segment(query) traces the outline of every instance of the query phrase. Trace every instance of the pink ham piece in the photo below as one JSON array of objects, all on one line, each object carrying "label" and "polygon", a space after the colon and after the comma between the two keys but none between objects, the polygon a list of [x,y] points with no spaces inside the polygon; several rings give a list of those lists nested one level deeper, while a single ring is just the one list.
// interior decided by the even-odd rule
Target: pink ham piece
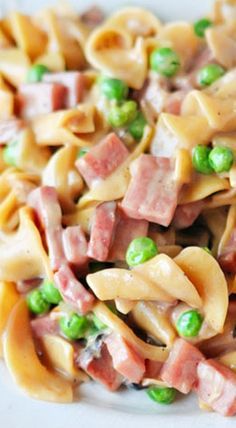
[{"label": "pink ham piece", "polygon": [[145,361],[145,371],[144,378],[153,379],[159,379],[160,377],[160,372],[163,365],[163,363],[156,361],[148,359],[146,360]]},{"label": "pink ham piece", "polygon": [[218,261],[224,271],[229,273],[236,274],[236,228],[232,230],[232,231],[228,241],[225,246],[222,253],[218,258]]},{"label": "pink ham piece", "polygon": [[0,120],[0,144],[4,144],[16,139],[25,126],[25,122],[23,120],[15,118],[11,118],[7,119],[4,119]]},{"label": "pink ham piece", "polygon": [[42,280],[41,278],[33,278],[31,279],[18,281],[16,284],[16,288],[19,293],[24,294],[28,293],[30,291],[34,288],[39,286],[41,284]]},{"label": "pink ham piece", "polygon": [[186,341],[180,338],[176,340],[171,350],[168,358],[164,364],[160,374],[160,378],[170,386],[175,388],[181,392],[185,394],[189,393],[195,385],[197,381],[197,367],[200,362],[204,360],[203,354],[195,347]]},{"label": "pink ham piece", "polygon": [[53,270],[55,271],[64,263],[66,263],[66,258],[64,252],[62,241],[62,225],[61,227],[62,215],[61,210],[56,191],[53,187],[45,186],[40,187],[31,192],[28,198],[28,203],[35,211],[37,217],[41,225],[45,232],[47,244],[49,252],[50,263]]},{"label": "pink ham piece", "polygon": [[70,304],[80,312],[80,313],[85,314],[91,310],[95,301],[95,299],[92,294],[87,291],[81,283],[77,279],[68,265],[62,265],[59,269],[54,276],[55,283],[59,290],[62,296],[64,301]]},{"label": "pink ham piece", "polygon": [[64,251],[62,240],[62,227],[60,224],[59,226],[51,227],[46,229],[45,232],[48,249],[49,253],[50,265],[53,271],[57,271],[60,267],[61,265],[67,261],[65,256]]},{"label": "pink ham piece", "polygon": [[174,179],[174,164],[171,158],[157,157],[147,154],[142,154],[132,165],[131,173],[132,177],[128,188],[121,205],[125,213],[130,217],[136,219],[144,219],[163,226],[169,226],[172,220],[177,204],[179,189],[178,185]]},{"label": "pink ham piece", "polygon": [[147,236],[148,228],[148,222],[145,220],[138,220],[127,217],[123,210],[119,208],[118,213],[118,218],[115,230],[114,236],[113,243],[109,252],[108,259],[110,261],[120,261],[125,260],[126,252],[129,245],[132,240],[138,237],[143,237]]},{"label": "pink ham piece", "polygon": [[122,378],[117,371],[113,368],[112,359],[109,353],[105,344],[103,344],[101,349],[101,353],[99,357],[95,357],[91,355],[90,359],[86,354],[80,356],[78,361],[81,368],[91,377],[95,380],[103,384],[108,390],[113,391],[117,390],[120,386],[122,382]]},{"label": "pink ham piece", "polygon": [[104,202],[96,207],[94,216],[93,217],[91,227],[90,241],[89,242],[87,255],[92,258],[99,261],[106,261],[108,257],[109,250],[112,244],[113,236],[116,220],[116,202]]},{"label": "pink ham piece", "polygon": [[97,145],[92,148],[86,155],[81,158],[77,160],[76,165],[80,173],[86,182],[89,187],[91,187],[99,181],[106,179],[110,175],[122,164],[129,154],[128,150],[122,142],[115,133],[111,133]]},{"label": "pink ham piece", "polygon": [[82,228],[78,225],[79,226],[71,226],[64,229],[62,234],[63,246],[65,255],[68,262],[73,264],[77,267],[83,267],[88,261],[87,251],[88,249],[88,245],[85,234]]},{"label": "pink ham piece", "polygon": [[145,372],[145,360],[137,353],[133,347],[129,344],[120,336],[114,333],[106,338],[105,342],[107,346],[109,352],[112,358],[114,368],[122,375],[127,379],[133,383],[139,383],[141,380]]},{"label": "pink ham piece", "polygon": [[204,200],[199,200],[201,201],[197,201],[190,203],[182,205],[179,205],[176,210],[175,213],[173,220],[173,224],[176,229],[182,229],[190,227],[193,224],[200,214],[204,206]]},{"label": "pink ham piece", "polygon": [[20,116],[24,119],[30,119],[38,115],[47,114],[65,107],[65,102],[67,94],[67,89],[62,85],[58,83],[45,83],[29,83],[21,84],[18,89],[19,107],[19,112]]},{"label": "pink ham piece", "polygon": [[197,389],[197,393],[200,399],[214,410],[219,413],[225,416],[232,416],[236,414],[236,374],[231,370],[227,367],[214,360],[208,360],[200,362],[197,369],[198,381]]},{"label": "pink ham piece", "polygon": [[164,111],[168,113],[176,115],[180,115],[181,113],[182,102],[189,91],[190,90],[178,90],[180,91],[176,91],[168,95],[167,99],[166,99]]},{"label": "pink ham piece", "polygon": [[90,8],[81,15],[80,18],[81,19],[83,23],[92,28],[96,27],[97,25],[101,24],[104,19],[104,14],[102,10],[98,7],[97,6],[93,6]]},{"label": "pink ham piece", "polygon": [[46,186],[41,186],[31,192],[28,198],[28,203],[35,211],[37,218],[44,229],[60,225],[61,223],[62,215],[56,191],[54,187]]},{"label": "pink ham piece", "polygon": [[58,334],[59,332],[58,320],[52,318],[48,315],[45,316],[36,318],[32,320],[31,321],[31,326],[33,333],[34,336],[38,338],[42,337],[47,334]]},{"label": "pink ham piece", "polygon": [[166,103],[168,99],[170,91],[170,85],[168,79],[164,77],[159,75],[155,72],[149,72],[148,80],[147,79],[143,88],[135,93],[134,92],[134,97],[140,102],[143,109],[147,117],[151,123],[155,123],[157,119],[159,114],[164,111]]},{"label": "pink ham piece", "polygon": [[65,108],[72,108],[82,101],[85,89],[85,78],[83,74],[77,71],[66,71],[68,72],[48,73],[43,76],[43,82],[50,83],[59,83],[63,85],[67,90],[67,94],[65,100]]}]

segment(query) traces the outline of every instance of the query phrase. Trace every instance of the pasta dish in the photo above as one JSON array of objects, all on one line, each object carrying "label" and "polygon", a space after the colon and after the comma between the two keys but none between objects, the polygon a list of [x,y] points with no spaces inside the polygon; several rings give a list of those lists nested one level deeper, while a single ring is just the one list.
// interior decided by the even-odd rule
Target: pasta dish
[{"label": "pasta dish", "polygon": [[0,353],[15,383],[33,399],[65,403],[72,402],[80,383],[94,380],[112,392],[126,387],[142,391],[136,393],[159,404],[171,404],[178,395],[195,393],[201,409],[215,411],[225,416],[236,415],[236,0],[216,0],[211,13],[195,22],[162,22],[150,11],[137,7],[125,7],[106,17],[96,6],[80,15],[67,5],[59,4],[29,16],[19,12],[10,12],[0,22]]}]

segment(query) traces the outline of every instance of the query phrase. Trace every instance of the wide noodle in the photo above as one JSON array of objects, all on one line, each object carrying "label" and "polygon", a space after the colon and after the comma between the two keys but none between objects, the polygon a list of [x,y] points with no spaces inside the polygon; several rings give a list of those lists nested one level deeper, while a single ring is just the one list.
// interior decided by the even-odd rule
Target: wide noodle
[{"label": "wide noodle", "polygon": [[111,391],[128,386],[147,390],[149,396],[158,402],[175,389],[184,394],[197,393],[200,409],[214,410],[225,416],[236,415],[236,69],[236,0],[215,0],[212,12],[196,23],[182,21],[166,23],[150,10],[133,5],[119,9],[107,16],[95,6],[81,14],[64,2],[44,9],[31,16],[20,11],[12,11],[0,20],[0,353],[15,383],[30,397],[51,402],[70,403],[76,398],[78,384],[92,379]]}]

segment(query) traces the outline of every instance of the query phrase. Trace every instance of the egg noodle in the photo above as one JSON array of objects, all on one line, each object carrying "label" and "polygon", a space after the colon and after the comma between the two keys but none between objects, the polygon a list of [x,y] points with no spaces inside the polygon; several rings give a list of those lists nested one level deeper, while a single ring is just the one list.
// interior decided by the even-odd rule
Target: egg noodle
[{"label": "egg noodle", "polygon": [[236,415],[236,80],[236,0],[216,0],[211,14],[194,23],[182,22],[164,23],[150,11],[137,7],[126,7],[106,17],[96,6],[80,15],[65,3],[49,7],[31,16],[12,11],[0,21],[0,354],[16,384],[31,397],[41,400],[64,403],[73,401],[79,383],[95,380],[111,391],[119,389],[121,385],[142,389],[157,403],[171,404],[177,392],[186,394],[193,390],[198,395],[200,409],[212,409],[226,416]]}]

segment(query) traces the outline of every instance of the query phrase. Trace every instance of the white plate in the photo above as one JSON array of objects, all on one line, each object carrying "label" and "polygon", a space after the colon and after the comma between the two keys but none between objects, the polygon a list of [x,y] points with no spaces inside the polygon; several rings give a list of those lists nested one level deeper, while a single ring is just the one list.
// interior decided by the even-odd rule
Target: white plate
[{"label": "white plate", "polygon": [[[24,396],[13,384],[7,371],[2,363],[0,363],[0,428],[11,428],[111,428],[131,427],[140,428],[164,427],[169,428],[208,428],[235,427],[235,419],[224,418],[213,413],[206,413],[199,410],[196,397],[183,397],[170,406],[159,406],[149,400],[144,391],[126,391],[113,394],[108,392],[98,385],[91,383],[80,388],[80,401],[69,405],[53,404],[36,401]],[[99,1],[93,0],[81,2],[80,7],[83,10],[91,4],[98,4],[108,11],[118,8],[123,5],[144,5],[157,13],[162,19],[179,20],[183,19],[192,20],[205,14],[214,0],[121,0]],[[31,11],[48,4],[49,0],[21,0],[17,1],[7,0],[0,0],[0,11],[7,11],[17,5],[21,11]],[[78,5],[78,1],[74,0],[73,3]]]}]

